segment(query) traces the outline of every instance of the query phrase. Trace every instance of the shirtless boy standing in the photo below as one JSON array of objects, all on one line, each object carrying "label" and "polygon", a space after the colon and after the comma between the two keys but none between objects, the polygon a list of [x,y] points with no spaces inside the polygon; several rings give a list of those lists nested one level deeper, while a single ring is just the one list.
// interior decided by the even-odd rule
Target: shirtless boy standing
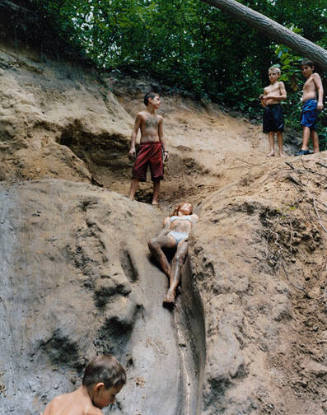
[{"label": "shirtless boy standing", "polygon": [[115,395],[118,394],[126,382],[126,373],[124,369],[114,356],[110,355],[104,355],[96,358],[89,363],[85,370],[82,385],[76,391],[55,397],[46,407],[43,415],[102,415],[101,409],[115,402]]},{"label": "shirtless boy standing", "polygon": [[315,68],[313,62],[306,60],[302,60],[301,67],[302,73],[306,80],[303,87],[302,104],[301,123],[303,130],[302,146],[300,151],[295,155],[306,155],[310,153],[308,147],[309,140],[311,135],[314,153],[319,152],[319,138],[315,129],[319,111],[323,110],[323,94],[324,94],[322,82],[319,74],[314,72]]},{"label": "shirtless boy standing", "polygon": [[[146,181],[146,175],[148,164],[150,167],[153,184],[153,192],[152,205],[158,205],[159,192],[160,188],[160,182],[163,178],[163,162],[168,160],[168,153],[163,135],[163,118],[155,113],[160,106],[160,99],[159,95],[153,92],[148,92],[143,99],[146,106],[146,110],[138,113],[136,117],[135,123],[131,138],[131,145],[129,153],[129,157],[134,159],[136,158],[132,173],[132,180],[129,195],[130,199],[133,200],[140,181]],[[137,156],[135,147],[137,135],[139,128],[141,132],[140,147]]]},{"label": "shirtless boy standing", "polygon": [[269,150],[268,156],[275,156],[274,141],[275,132],[277,134],[277,138],[279,151],[279,156],[283,156],[283,139],[284,121],[282,108],[280,104],[281,101],[286,99],[287,95],[284,83],[278,80],[281,74],[279,67],[269,67],[268,73],[270,85],[264,88],[264,94],[260,95],[261,105],[265,108],[263,116],[263,132],[268,134]]}]

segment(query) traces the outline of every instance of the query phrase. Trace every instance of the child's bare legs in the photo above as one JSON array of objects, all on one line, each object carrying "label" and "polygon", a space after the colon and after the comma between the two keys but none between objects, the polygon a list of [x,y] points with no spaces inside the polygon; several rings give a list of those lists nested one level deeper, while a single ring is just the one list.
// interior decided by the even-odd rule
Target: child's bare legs
[{"label": "child's bare legs", "polygon": [[305,126],[303,126],[303,137],[301,150],[308,150],[308,147],[310,135],[310,128]]},{"label": "child's bare legs", "polygon": [[135,194],[139,184],[139,180],[134,178],[133,178],[131,182],[130,188],[129,197],[131,200],[134,200]]},{"label": "child's bare legs", "polygon": [[274,132],[269,132],[268,135],[269,151],[268,156],[274,156],[275,152],[274,154]]},{"label": "child's bare legs", "polygon": [[169,263],[165,254],[162,249],[164,247],[169,248],[173,248],[176,246],[176,242],[173,238],[166,235],[161,236],[151,239],[148,243],[149,249],[155,258],[159,263],[163,271],[170,280],[172,274],[171,267]]},{"label": "child's bare legs", "polygon": [[158,201],[160,188],[160,181],[157,181],[153,182],[153,194],[152,205],[158,205]]},{"label": "child's bare legs", "polygon": [[283,147],[283,133],[280,131],[277,132],[277,137],[279,152],[279,156],[284,156]]},{"label": "child's bare legs", "polygon": [[319,151],[319,137],[316,131],[315,130],[311,130],[311,136],[313,144],[313,149],[314,153],[318,153]]},{"label": "child's bare legs", "polygon": [[188,243],[185,239],[177,244],[177,249],[174,257],[172,263],[172,269],[170,279],[170,283],[168,291],[166,296],[164,300],[164,305],[174,305],[176,294],[176,290],[180,282],[181,276],[181,270],[186,258],[188,251]]},{"label": "child's bare legs", "polygon": [[129,195],[128,195],[131,200],[134,200],[135,194],[136,191],[139,186],[139,181],[140,183],[139,179],[132,179],[131,184],[131,186],[129,190]]}]

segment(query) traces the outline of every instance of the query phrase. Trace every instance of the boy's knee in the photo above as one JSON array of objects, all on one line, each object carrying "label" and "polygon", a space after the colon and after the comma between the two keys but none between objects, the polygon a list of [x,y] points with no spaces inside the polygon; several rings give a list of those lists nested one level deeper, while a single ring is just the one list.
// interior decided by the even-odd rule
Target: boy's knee
[{"label": "boy's knee", "polygon": [[156,249],[158,246],[158,244],[155,238],[152,238],[152,239],[148,241],[148,246],[150,250],[151,251],[157,250]]},{"label": "boy's knee", "polygon": [[183,265],[184,261],[184,255],[180,254],[176,254],[174,258],[174,261],[180,265]]}]

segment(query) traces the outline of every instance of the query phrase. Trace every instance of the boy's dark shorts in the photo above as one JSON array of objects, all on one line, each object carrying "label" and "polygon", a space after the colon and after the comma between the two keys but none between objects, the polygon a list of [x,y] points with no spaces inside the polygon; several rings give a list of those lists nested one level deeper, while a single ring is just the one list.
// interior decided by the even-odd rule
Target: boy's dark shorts
[{"label": "boy's dark shorts", "polygon": [[315,130],[318,117],[317,104],[317,100],[313,99],[309,99],[303,103],[301,115],[301,125],[307,127],[308,127],[312,130]]},{"label": "boy's dark shorts", "polygon": [[151,142],[149,143],[141,143],[134,165],[132,172],[132,177],[141,181],[146,181],[146,176],[148,165],[150,166],[151,178],[153,182],[159,181],[163,179],[164,168],[163,165],[163,160],[162,147],[161,142]]},{"label": "boy's dark shorts", "polygon": [[284,128],[284,120],[282,108],[280,104],[272,104],[274,105],[269,105],[265,108],[263,116],[263,131],[264,133],[275,132],[283,132]]}]

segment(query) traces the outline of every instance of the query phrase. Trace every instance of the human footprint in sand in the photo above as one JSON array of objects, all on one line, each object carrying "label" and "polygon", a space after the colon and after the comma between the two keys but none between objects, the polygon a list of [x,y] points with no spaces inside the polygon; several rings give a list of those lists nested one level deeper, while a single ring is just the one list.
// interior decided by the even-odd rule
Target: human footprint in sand
[{"label": "human footprint in sand", "polygon": [[[197,222],[198,216],[194,214],[192,204],[184,202],[176,206],[172,216],[164,218],[163,228],[159,235],[148,242],[149,249],[153,255],[158,261],[163,271],[169,279],[169,289],[163,301],[163,306],[170,308],[174,308],[177,286],[179,285],[181,276],[181,270],[188,253],[188,238],[193,226],[193,224]],[[162,249],[163,248],[177,248],[172,261],[171,265]]]}]

